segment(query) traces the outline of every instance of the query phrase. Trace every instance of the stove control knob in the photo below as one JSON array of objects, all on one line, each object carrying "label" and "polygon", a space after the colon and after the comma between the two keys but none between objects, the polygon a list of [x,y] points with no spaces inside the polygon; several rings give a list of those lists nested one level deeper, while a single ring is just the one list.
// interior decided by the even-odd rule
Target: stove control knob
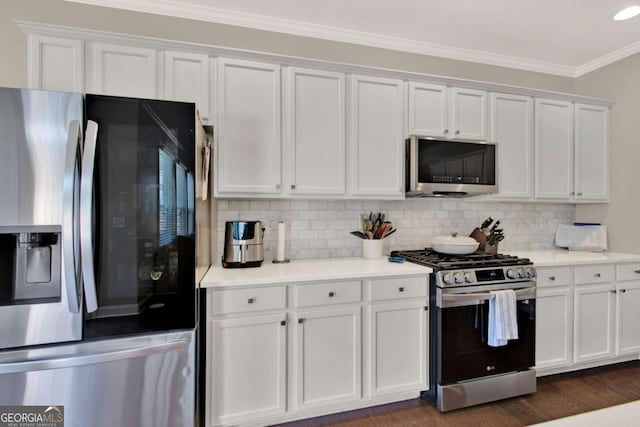
[{"label": "stove control knob", "polygon": [[464,274],[461,272],[456,272],[454,276],[455,282],[455,283],[460,284],[464,282],[465,278],[464,279]]},{"label": "stove control knob", "polygon": [[506,272],[506,276],[510,279],[515,279],[517,278],[517,274],[515,270],[513,269],[508,269]]},{"label": "stove control knob", "polygon": [[453,275],[452,273],[443,273],[442,278],[444,283],[447,284],[452,284],[454,280]]},{"label": "stove control knob", "polygon": [[536,273],[535,269],[531,267],[527,267],[525,270],[528,278],[534,278],[536,277]]},{"label": "stove control knob", "polygon": [[518,277],[521,278],[526,278],[526,273],[524,269],[523,268],[519,268],[517,269]]},{"label": "stove control knob", "polygon": [[464,274],[464,278],[466,283],[472,283],[473,281],[473,277],[470,272],[465,272]]}]

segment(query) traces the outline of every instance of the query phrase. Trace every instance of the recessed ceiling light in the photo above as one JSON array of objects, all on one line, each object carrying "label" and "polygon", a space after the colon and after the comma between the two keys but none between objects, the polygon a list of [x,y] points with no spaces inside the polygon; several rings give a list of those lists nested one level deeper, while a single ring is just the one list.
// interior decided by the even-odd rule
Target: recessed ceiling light
[{"label": "recessed ceiling light", "polygon": [[635,5],[626,8],[618,12],[613,18],[616,21],[620,21],[629,19],[634,17],[640,14],[640,6]]}]

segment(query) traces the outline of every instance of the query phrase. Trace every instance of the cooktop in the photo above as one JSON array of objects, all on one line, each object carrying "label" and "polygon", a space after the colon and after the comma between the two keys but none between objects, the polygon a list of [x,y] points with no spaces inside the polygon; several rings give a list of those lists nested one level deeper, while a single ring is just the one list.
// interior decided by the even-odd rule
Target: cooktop
[{"label": "cooktop", "polygon": [[390,255],[404,258],[410,262],[430,267],[436,269],[453,269],[470,268],[493,267],[521,265],[530,265],[533,263],[527,258],[521,258],[506,254],[490,254],[483,252],[477,252],[467,255],[449,255],[436,252],[429,248],[418,250],[414,250],[392,251]]}]

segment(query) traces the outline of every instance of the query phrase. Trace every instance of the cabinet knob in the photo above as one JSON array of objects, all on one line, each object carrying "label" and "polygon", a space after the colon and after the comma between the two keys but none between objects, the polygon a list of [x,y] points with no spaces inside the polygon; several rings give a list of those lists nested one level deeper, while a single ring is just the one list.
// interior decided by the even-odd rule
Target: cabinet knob
[{"label": "cabinet knob", "polygon": [[556,277],[554,276],[550,276],[549,279],[551,281],[555,281],[556,279]]},{"label": "cabinet knob", "polygon": [[334,297],[335,293],[336,292],[330,291],[332,292],[329,292],[328,296],[330,297]]},{"label": "cabinet knob", "polygon": [[584,194],[582,192],[578,192],[577,194],[578,196],[582,196]]},{"label": "cabinet knob", "polygon": [[281,326],[286,326],[286,320],[282,320],[280,323]]},{"label": "cabinet knob", "polygon": [[304,319],[303,318],[299,318],[301,319],[298,319],[298,324],[302,324],[304,323]]},{"label": "cabinet knob", "polygon": [[459,129],[458,131],[457,129],[455,132],[455,135],[459,135],[460,133]]},{"label": "cabinet knob", "polygon": [[296,186],[295,184],[292,184],[291,187],[292,190],[295,190]]},{"label": "cabinet knob", "polygon": [[404,293],[404,287],[399,287],[398,291],[402,293],[403,291]]},{"label": "cabinet knob", "polygon": [[626,289],[621,289],[620,292],[622,293],[626,293]]},{"label": "cabinet knob", "polygon": [[248,304],[254,304],[256,302],[256,298],[249,298],[248,300]]},{"label": "cabinet knob", "polygon": [[600,276],[601,278],[601,274],[599,273],[595,273],[595,277],[599,278]]},{"label": "cabinet knob", "polygon": [[448,128],[447,130],[446,128],[443,133],[446,134],[450,133],[449,132]]},{"label": "cabinet knob", "polygon": [[426,311],[430,310],[429,309],[428,306],[425,306],[424,309]]}]

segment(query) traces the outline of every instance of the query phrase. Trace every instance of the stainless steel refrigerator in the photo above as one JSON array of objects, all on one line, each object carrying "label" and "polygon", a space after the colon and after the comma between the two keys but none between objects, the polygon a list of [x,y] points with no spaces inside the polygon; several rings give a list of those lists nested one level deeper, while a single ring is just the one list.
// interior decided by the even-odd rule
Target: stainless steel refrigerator
[{"label": "stainless steel refrigerator", "polygon": [[[196,247],[197,229],[195,186],[199,173],[196,166],[196,117],[195,104],[31,90],[0,88],[0,405],[53,406],[63,409],[65,426],[193,426],[195,417],[197,300]],[[206,268],[206,257],[201,257],[198,272]]]}]

